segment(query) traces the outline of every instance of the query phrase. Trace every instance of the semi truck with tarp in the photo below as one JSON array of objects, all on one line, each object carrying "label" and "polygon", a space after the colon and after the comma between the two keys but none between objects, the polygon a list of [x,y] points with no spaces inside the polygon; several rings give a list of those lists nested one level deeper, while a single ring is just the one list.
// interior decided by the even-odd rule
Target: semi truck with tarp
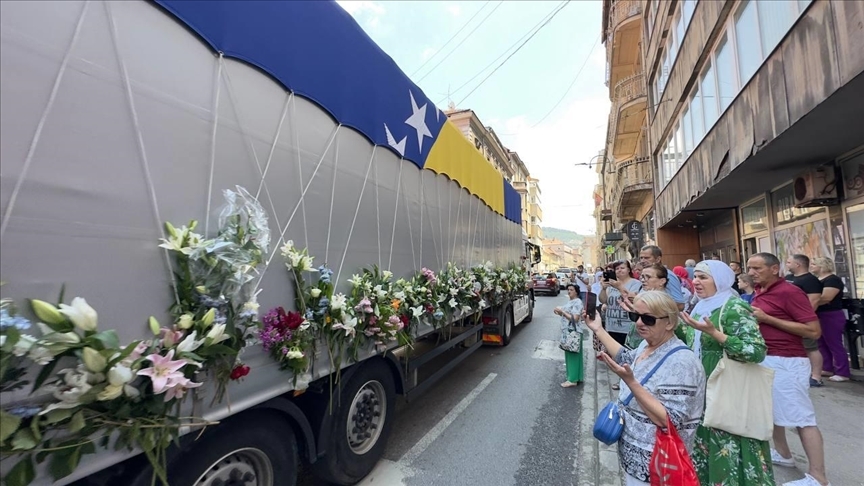
[{"label": "semi truck with tarp", "polygon": [[520,195],[336,2],[177,1],[64,1],[0,2],[0,157],[0,254],[3,306],[2,473],[6,484],[49,484],[292,485],[305,462],[322,480],[352,485],[368,474],[383,454],[399,394],[412,399],[484,344],[508,345],[515,326],[532,318],[534,297],[525,282],[540,251],[522,235]]}]

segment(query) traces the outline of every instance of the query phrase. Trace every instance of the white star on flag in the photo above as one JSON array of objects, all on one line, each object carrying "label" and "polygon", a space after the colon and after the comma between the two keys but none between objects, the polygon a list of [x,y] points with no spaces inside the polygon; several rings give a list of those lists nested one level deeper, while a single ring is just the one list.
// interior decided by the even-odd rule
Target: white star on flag
[{"label": "white star on flag", "polygon": [[431,138],[433,137],[425,122],[425,117],[427,105],[425,103],[422,107],[418,107],[410,89],[409,90],[409,94],[412,106],[412,115],[404,122],[415,129],[417,133],[419,150],[422,154],[423,136]]},{"label": "white star on flag", "polygon": [[386,123],[384,125],[388,144],[393,148],[396,149],[400,156],[404,157],[407,136],[405,136],[398,142],[396,142],[394,137],[390,131]]}]

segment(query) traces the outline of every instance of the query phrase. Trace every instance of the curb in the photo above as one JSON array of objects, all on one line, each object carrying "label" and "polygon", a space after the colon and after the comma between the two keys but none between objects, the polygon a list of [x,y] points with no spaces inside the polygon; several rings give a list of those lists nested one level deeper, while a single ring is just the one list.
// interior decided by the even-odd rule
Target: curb
[{"label": "curb", "polygon": [[576,469],[580,471],[580,484],[588,486],[622,486],[624,483],[618,460],[617,445],[608,446],[600,442],[593,437],[593,426],[599,409],[617,396],[617,391],[611,389],[611,385],[618,382],[617,376],[612,375],[606,366],[600,366],[595,358],[596,354],[591,346],[593,333],[587,329],[588,334],[583,341],[589,343],[585,349],[585,387],[582,394],[579,430],[580,437],[577,461],[581,460],[581,464]]}]

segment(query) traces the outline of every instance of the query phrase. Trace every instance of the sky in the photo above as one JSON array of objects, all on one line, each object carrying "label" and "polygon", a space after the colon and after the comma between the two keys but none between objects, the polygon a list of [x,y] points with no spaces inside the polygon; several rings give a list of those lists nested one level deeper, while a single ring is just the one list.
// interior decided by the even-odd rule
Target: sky
[{"label": "sky", "polygon": [[605,85],[605,48],[600,40],[602,2],[598,1],[570,1],[553,19],[480,86],[481,81],[514,50],[523,38],[564,2],[558,1],[399,1],[339,0],[339,4],[348,11],[366,32],[440,108],[447,109],[448,97],[459,109],[473,109],[484,125],[492,127],[507,147],[519,153],[533,177],[540,178],[542,226],[562,228],[585,234],[595,233],[593,189],[598,180],[597,173],[585,165],[604,148],[610,103],[608,89]]}]

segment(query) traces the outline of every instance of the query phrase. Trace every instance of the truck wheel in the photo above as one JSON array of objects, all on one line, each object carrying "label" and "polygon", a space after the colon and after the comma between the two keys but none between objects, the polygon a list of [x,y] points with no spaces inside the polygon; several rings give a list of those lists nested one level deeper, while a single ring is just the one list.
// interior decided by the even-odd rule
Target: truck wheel
[{"label": "truck wheel", "polygon": [[313,464],[314,473],[322,479],[341,485],[355,484],[371,472],[383,454],[392,425],[395,408],[395,387],[392,374],[385,363],[376,359],[364,365],[347,381],[342,390],[342,400],[333,416],[331,433],[321,439],[322,450],[326,451],[325,455]]},{"label": "truck wheel", "polygon": [[270,486],[283,485],[292,486],[296,485],[299,459],[296,440],[292,427],[276,414],[265,413],[248,420],[240,420],[220,426],[210,436],[205,438],[188,452],[180,455],[170,466],[168,472],[170,484],[180,486],[224,486],[231,485],[254,486]]},{"label": "truck wheel", "polygon": [[506,346],[510,343],[513,326],[513,316],[512,307],[506,307],[503,312],[502,316],[501,325],[502,345]]},{"label": "truck wheel", "polygon": [[525,323],[530,323],[533,319],[534,302],[533,298],[529,298],[529,312],[528,314],[522,322]]}]

